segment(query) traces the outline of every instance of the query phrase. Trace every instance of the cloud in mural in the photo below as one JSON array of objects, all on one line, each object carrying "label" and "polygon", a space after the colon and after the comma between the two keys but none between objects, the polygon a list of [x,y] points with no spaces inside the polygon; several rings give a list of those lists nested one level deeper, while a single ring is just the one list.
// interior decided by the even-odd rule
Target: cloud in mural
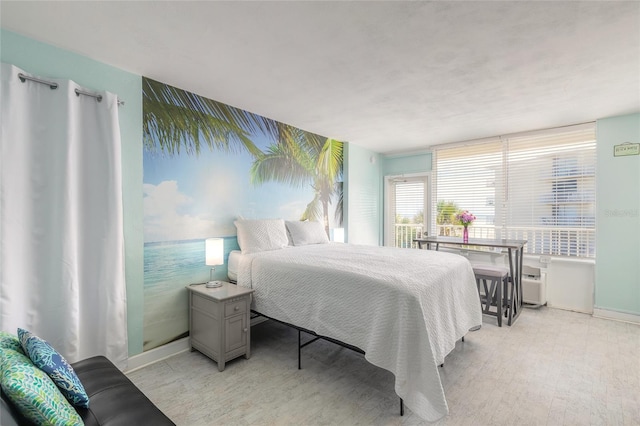
[{"label": "cloud in mural", "polygon": [[281,205],[279,208],[279,216],[291,220],[296,220],[301,217],[305,210],[306,209],[307,203],[301,200],[297,200]]},{"label": "cloud in mural", "polygon": [[157,185],[143,184],[144,222],[145,242],[170,241],[196,239],[215,234],[215,221],[208,217],[187,213],[193,203],[192,199],[179,191],[177,181],[164,181]]}]

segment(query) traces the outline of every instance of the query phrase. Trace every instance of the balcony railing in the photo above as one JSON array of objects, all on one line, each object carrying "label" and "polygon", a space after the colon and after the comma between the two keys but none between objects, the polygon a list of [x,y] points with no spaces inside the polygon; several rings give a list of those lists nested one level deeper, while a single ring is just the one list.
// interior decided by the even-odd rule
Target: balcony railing
[{"label": "balcony railing", "polygon": [[[467,228],[468,229],[469,238],[478,238],[495,239],[496,237],[495,226],[478,226],[474,225]],[[463,226],[446,224],[447,225],[436,225],[437,232],[437,236],[445,236],[458,237],[462,238],[463,232]]]},{"label": "balcony railing", "polygon": [[408,248],[417,248],[417,244],[413,242],[414,239],[422,236],[423,232],[424,224],[394,224],[394,237],[395,247]]},{"label": "balcony railing", "polygon": [[566,256],[578,257],[595,258],[595,243],[596,233],[594,228],[562,227],[548,227],[528,228],[510,227],[502,238],[527,240],[525,247],[525,253]]},{"label": "balcony railing", "polygon": [[[537,254],[595,258],[595,229],[590,229],[570,227],[511,227],[504,229],[491,226],[473,225],[468,228],[470,238],[501,239],[515,239],[528,241],[524,249],[524,253]],[[394,239],[396,247],[409,248],[417,248],[417,244],[413,243],[413,239],[421,237],[424,231],[424,224],[394,224]],[[437,235],[441,236],[462,237],[463,227],[459,225],[436,225]]]},{"label": "balcony railing", "polygon": [[[590,229],[571,227],[511,227],[504,229],[491,226],[473,225],[468,228],[469,238],[508,239],[527,240],[524,250],[525,253],[536,254],[585,257],[590,258],[595,257],[595,229]],[[463,227],[458,225],[436,225],[437,235],[442,236],[462,237]]]}]

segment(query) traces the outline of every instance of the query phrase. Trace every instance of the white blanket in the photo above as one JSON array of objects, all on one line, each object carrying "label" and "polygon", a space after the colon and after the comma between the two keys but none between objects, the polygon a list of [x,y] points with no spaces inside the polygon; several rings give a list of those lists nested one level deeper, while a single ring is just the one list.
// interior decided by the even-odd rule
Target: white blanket
[{"label": "white blanket", "polygon": [[424,250],[403,249],[331,243],[289,248],[243,255],[238,263],[238,285],[254,288],[255,309],[264,315],[314,331],[318,334],[336,339],[362,349],[368,362],[395,373],[395,391],[413,412],[427,420],[435,421],[449,413],[437,367],[460,339],[470,329],[481,325],[482,317],[473,271],[467,259],[455,254]]}]

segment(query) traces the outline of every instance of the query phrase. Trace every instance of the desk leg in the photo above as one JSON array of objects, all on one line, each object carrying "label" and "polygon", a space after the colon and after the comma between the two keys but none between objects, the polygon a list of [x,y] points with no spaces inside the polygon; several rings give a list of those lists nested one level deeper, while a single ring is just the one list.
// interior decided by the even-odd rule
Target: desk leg
[{"label": "desk leg", "polygon": [[523,253],[524,249],[523,247],[518,250],[516,255],[517,257],[517,274],[518,278],[519,298],[519,307],[522,311],[523,301],[522,277],[523,263]]},{"label": "desk leg", "polygon": [[[513,319],[519,313],[518,302],[517,278],[516,269],[516,265],[514,264],[514,260],[513,249],[509,248],[508,250],[509,264],[510,275],[512,292],[511,291],[510,305],[508,309],[508,320],[507,324],[511,327]],[[517,264],[517,255],[515,264]]]},{"label": "desk leg", "polygon": [[509,327],[517,319],[521,312],[523,304],[522,296],[522,275],[523,253],[523,248],[515,249],[515,259],[513,259],[512,249],[509,249],[509,255],[510,269],[512,273],[513,287],[513,292],[511,304],[512,304],[512,309],[509,316],[508,323]]}]

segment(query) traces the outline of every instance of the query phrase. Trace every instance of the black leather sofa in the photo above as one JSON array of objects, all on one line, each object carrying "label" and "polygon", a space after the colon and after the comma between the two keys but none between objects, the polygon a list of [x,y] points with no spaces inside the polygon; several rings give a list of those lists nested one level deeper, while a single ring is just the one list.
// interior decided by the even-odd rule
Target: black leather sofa
[{"label": "black leather sofa", "polygon": [[[156,407],[116,366],[103,356],[97,356],[71,364],[89,396],[89,409],[75,407],[86,426],[116,426],[147,425],[162,426],[175,424]],[[31,423],[21,415],[6,396],[2,393],[2,411],[0,421],[0,425],[30,425]]]}]

